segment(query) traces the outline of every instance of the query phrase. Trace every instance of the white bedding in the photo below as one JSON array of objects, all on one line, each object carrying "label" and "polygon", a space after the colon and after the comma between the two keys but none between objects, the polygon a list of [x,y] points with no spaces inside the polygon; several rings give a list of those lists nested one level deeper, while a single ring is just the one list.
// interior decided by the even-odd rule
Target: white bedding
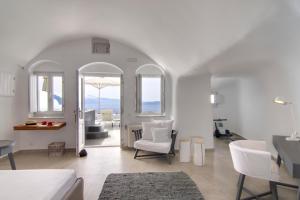
[{"label": "white bedding", "polygon": [[74,170],[55,169],[45,170],[0,170],[0,199],[3,200],[61,200],[66,193],[76,181],[76,175]]}]

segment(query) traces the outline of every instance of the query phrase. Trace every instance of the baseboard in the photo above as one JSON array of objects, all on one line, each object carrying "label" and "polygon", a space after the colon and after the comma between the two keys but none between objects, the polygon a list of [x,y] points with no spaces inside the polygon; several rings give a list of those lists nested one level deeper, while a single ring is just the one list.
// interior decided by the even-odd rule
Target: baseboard
[{"label": "baseboard", "polygon": [[[0,159],[8,159],[8,155],[7,154],[5,155],[0,156]],[[13,155],[15,155],[21,150],[14,150],[13,153]]]},{"label": "baseboard", "polygon": [[[19,150],[18,152],[14,153],[14,154],[18,155],[16,154],[27,153],[48,153],[48,149],[27,149],[23,150]],[[66,147],[65,152],[76,152],[76,149],[74,148],[67,148]]]}]

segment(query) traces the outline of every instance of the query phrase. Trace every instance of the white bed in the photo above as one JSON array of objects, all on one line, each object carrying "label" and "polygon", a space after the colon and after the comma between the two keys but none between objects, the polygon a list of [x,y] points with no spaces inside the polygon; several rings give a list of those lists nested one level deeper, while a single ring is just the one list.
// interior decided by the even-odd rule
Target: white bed
[{"label": "white bed", "polygon": [[0,170],[0,199],[15,200],[22,200],[20,199],[29,200],[55,200],[66,199],[66,194],[70,191],[77,180],[76,174],[74,170],[60,169],[48,169],[46,170]]}]

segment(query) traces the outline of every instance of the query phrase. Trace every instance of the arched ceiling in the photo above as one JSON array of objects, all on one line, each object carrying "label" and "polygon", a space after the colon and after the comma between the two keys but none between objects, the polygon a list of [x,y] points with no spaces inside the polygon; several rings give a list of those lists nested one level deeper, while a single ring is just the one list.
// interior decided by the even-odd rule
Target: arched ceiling
[{"label": "arched ceiling", "polygon": [[300,60],[299,54],[300,50],[300,17],[298,8],[296,7],[295,1],[288,1],[292,4],[282,5],[280,10],[271,18],[261,23],[247,34],[244,38],[225,50],[220,54],[202,65],[202,69],[205,69],[215,76],[236,76],[253,72],[267,66],[287,68],[288,63],[292,63],[296,68]]},{"label": "arched ceiling", "polygon": [[0,67],[13,68],[19,65],[24,65],[49,45],[74,38],[84,37],[99,36],[116,39],[140,50],[175,74],[180,75],[191,73],[213,58],[240,41],[263,22],[276,14],[281,5],[282,1],[278,0],[253,0],[249,1],[239,0],[162,0],[108,0],[54,0],[50,1],[42,0],[1,0],[0,5]]}]

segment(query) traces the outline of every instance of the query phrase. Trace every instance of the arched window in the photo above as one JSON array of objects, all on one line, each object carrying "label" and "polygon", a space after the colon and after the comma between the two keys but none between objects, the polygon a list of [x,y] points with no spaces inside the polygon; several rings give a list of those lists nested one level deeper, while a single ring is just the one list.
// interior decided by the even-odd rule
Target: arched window
[{"label": "arched window", "polygon": [[164,73],[160,66],[152,65],[144,65],[137,69],[136,74],[137,86],[136,84],[137,91],[136,110],[139,115],[163,115],[165,112],[165,80]]},{"label": "arched window", "polygon": [[34,117],[62,117],[64,109],[64,74],[60,68],[57,63],[50,61],[40,61],[32,65],[29,69],[29,75],[30,79],[29,84],[30,91],[29,95],[30,103],[30,114]]}]

